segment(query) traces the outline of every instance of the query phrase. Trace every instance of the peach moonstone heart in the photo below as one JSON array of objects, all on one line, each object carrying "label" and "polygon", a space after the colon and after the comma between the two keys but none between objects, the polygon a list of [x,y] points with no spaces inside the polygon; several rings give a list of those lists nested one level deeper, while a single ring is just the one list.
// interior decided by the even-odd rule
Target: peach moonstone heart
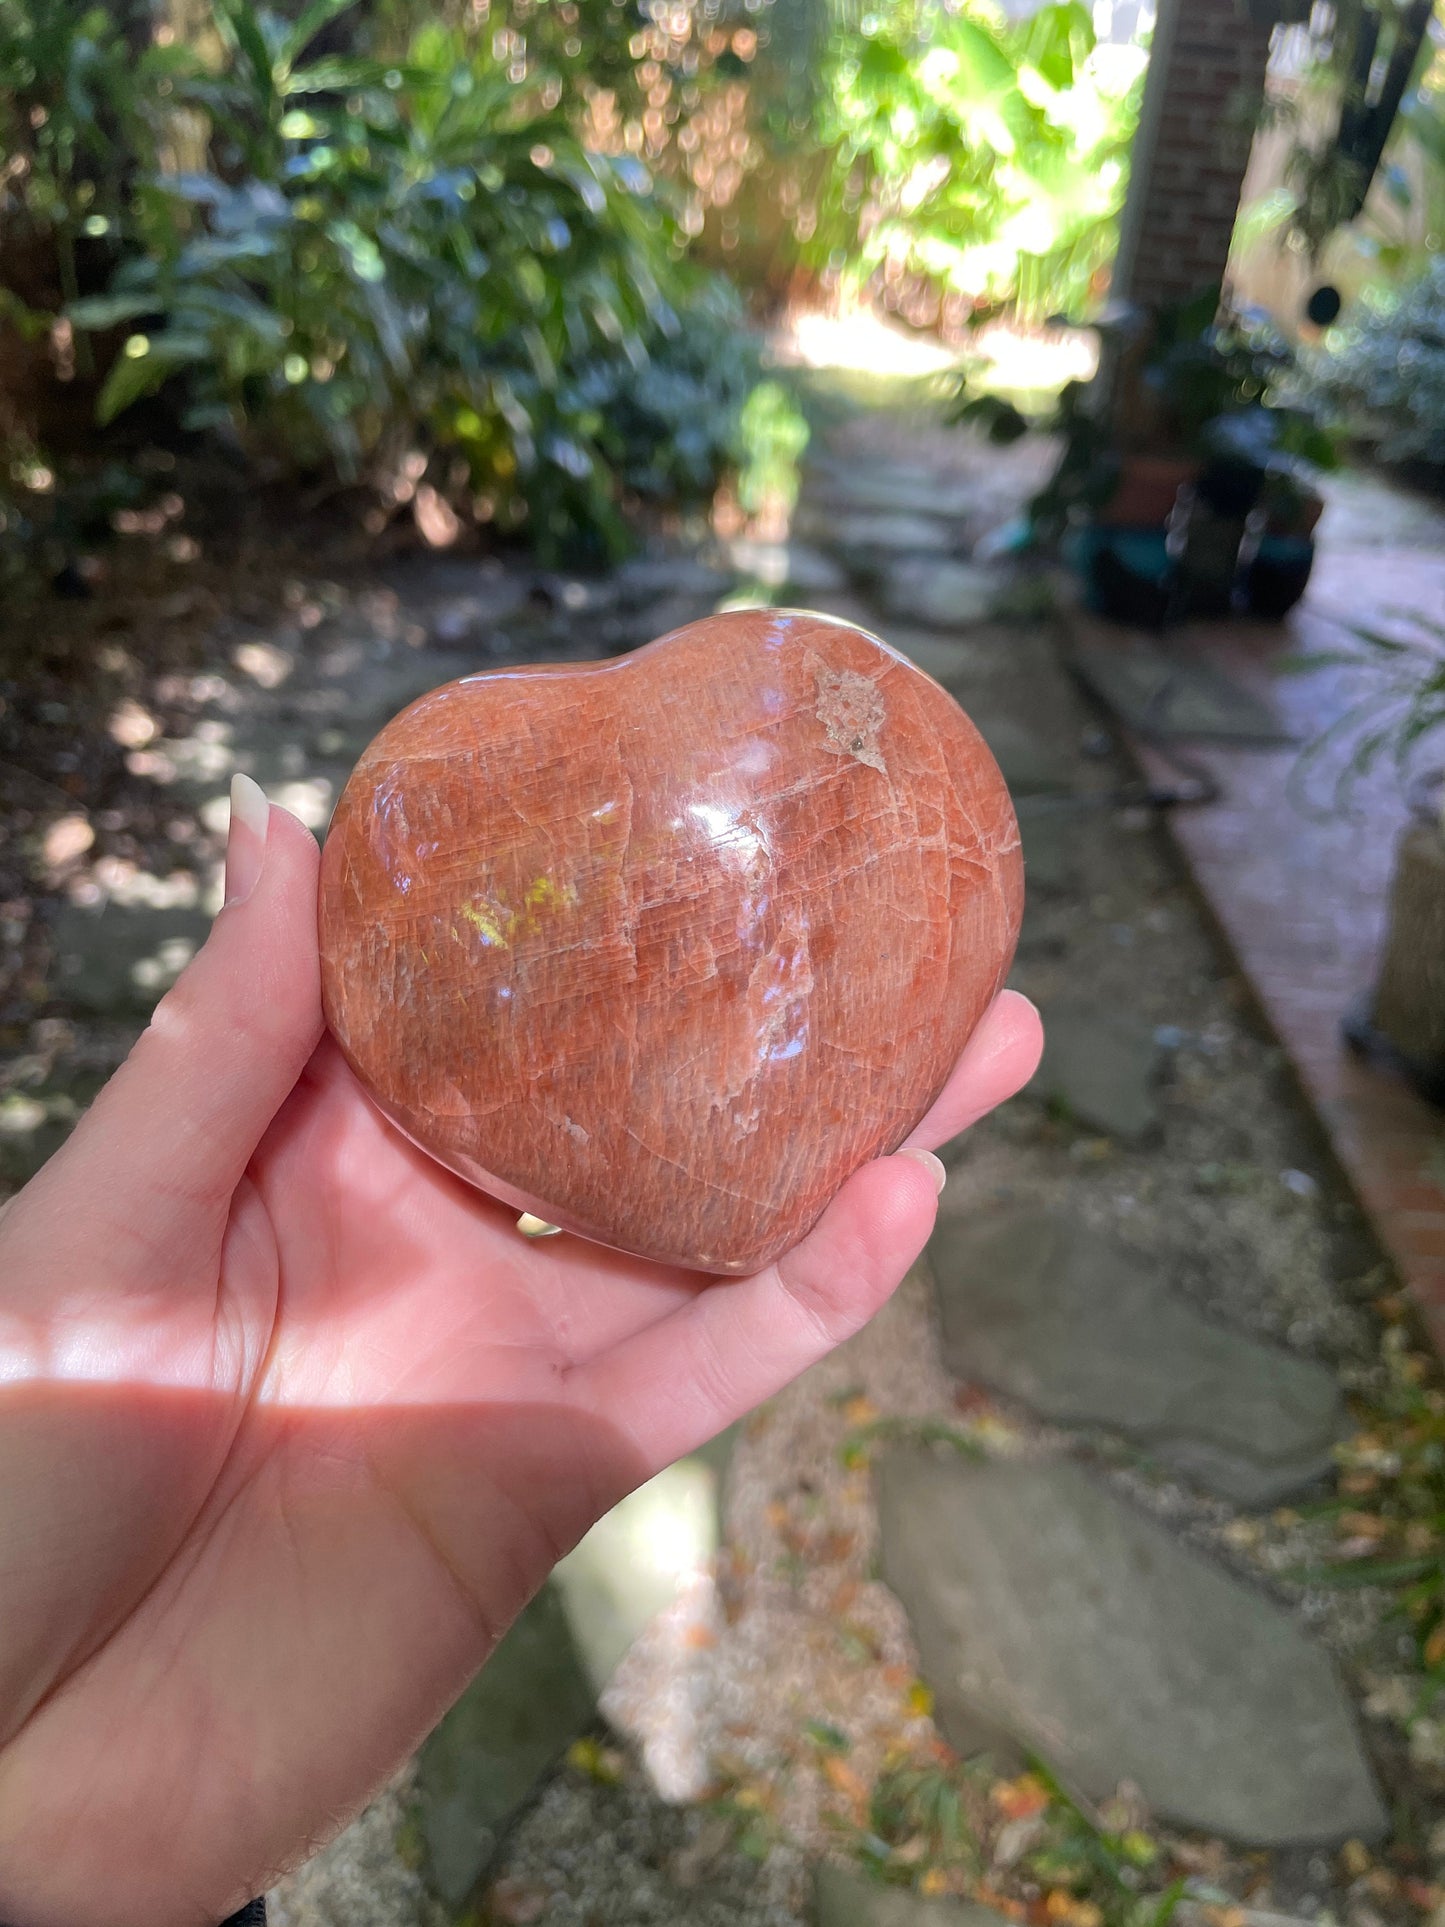
[{"label": "peach moonstone heart", "polygon": [[320,919],[325,1016],[352,1068],[384,1114],[441,1163],[502,1201],[630,1254],[711,1272],[752,1273],[797,1243],[859,1164],[899,1146],[930,1106],[1010,965],[1022,910],[1022,854],[1009,794],[982,737],[948,694],[899,654],[853,626],[821,615],[756,609],[709,617],[618,660],[497,670],[454,681],[409,706],[366,749],[340,800],[323,853]]}]

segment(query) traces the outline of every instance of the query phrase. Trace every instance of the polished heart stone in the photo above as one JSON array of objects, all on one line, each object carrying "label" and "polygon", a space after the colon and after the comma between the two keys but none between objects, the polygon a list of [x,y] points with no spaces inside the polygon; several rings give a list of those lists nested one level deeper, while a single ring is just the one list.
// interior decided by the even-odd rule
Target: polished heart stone
[{"label": "polished heart stone", "polygon": [[352,1068],[385,1115],[441,1163],[505,1202],[622,1251],[712,1272],[751,1273],[797,1242],[860,1163],[898,1147],[928,1108],[1011,963],[1023,901],[1016,817],[992,755],[954,700],[903,657],[855,627],[820,615],[756,609],[713,616],[615,661],[502,669],[457,680],[414,703],[372,741],[343,792],[323,853],[320,919],[325,1015]]}]

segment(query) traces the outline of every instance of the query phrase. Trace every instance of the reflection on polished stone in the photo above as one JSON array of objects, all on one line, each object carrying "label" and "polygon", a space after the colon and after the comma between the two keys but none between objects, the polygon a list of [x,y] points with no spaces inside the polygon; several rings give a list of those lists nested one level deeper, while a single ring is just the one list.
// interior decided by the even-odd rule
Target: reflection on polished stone
[{"label": "reflection on polished stone", "polygon": [[330,1027],[366,1089],[396,1125],[445,1165],[519,1210],[634,1254],[714,1272],[753,1272],[796,1243],[859,1164],[899,1145],[932,1101],[1011,962],[1023,898],[1018,828],[999,770],[971,722],[937,684],[874,638],[825,616],[754,609],[707,618],[620,660],[497,670],[446,685],[407,708],[365,751],[343,795],[324,851],[321,908],[324,995]]}]

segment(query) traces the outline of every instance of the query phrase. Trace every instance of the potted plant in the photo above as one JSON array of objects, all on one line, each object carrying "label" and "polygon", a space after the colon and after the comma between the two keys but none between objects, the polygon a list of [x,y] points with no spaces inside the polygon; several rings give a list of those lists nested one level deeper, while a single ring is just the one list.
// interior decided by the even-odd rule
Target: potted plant
[{"label": "potted plant", "polygon": [[1250,613],[1272,620],[1281,619],[1302,597],[1312,572],[1315,548],[1314,533],[1324,507],[1323,498],[1306,473],[1287,461],[1268,471],[1244,554],[1244,598]]},{"label": "potted plant", "polygon": [[1374,984],[1343,1019],[1343,1032],[1351,1047],[1394,1066],[1430,1103],[1445,1106],[1445,624],[1413,615],[1401,633],[1354,628],[1351,648],[1307,655],[1291,666],[1301,670],[1347,665],[1367,670],[1371,687],[1303,754],[1297,776],[1340,749],[1347,759],[1336,785],[1336,800],[1342,799],[1356,780],[1388,758],[1405,783],[1412,815],[1398,842],[1389,899],[1387,922]]},{"label": "potted plant", "polygon": [[[1100,414],[1099,392],[1074,385],[1064,391],[1054,427],[1064,440],[1057,472],[1030,507],[1035,533],[1048,540],[1073,531],[1097,607],[1128,620],[1162,620],[1171,613],[1225,614],[1249,587],[1247,563],[1266,556],[1254,583],[1258,613],[1281,614],[1302,593],[1312,555],[1308,531],[1299,534],[1309,464],[1330,466],[1334,447],[1311,413],[1285,398],[1294,359],[1287,345],[1264,317],[1223,305],[1216,289],[1149,322],[1125,314],[1100,325],[1114,370],[1108,415]],[[1286,547],[1263,547],[1268,514],[1250,526],[1267,495],[1282,516],[1286,474],[1300,491],[1291,528],[1270,529]]]}]

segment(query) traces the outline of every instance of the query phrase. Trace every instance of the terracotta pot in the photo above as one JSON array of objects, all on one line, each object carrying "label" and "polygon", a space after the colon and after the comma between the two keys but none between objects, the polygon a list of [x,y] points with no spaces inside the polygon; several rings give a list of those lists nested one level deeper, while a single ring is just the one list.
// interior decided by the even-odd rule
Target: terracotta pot
[{"label": "terracotta pot", "polygon": [[1193,480],[1198,465],[1186,458],[1125,453],[1120,459],[1120,474],[1118,486],[1112,498],[1099,512],[1097,519],[1104,526],[1148,528],[1162,527],[1169,519],[1181,489]]}]

